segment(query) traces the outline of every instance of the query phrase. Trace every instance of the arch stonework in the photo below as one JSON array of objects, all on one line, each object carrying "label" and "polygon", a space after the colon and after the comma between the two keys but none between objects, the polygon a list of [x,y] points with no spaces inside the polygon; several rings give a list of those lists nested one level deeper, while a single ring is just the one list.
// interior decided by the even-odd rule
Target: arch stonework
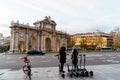
[{"label": "arch stonework", "polygon": [[35,26],[30,26],[27,24],[20,24],[19,21],[15,22],[12,22],[10,28],[11,28],[11,32],[10,47],[10,51],[14,51],[16,52],[21,51],[21,52],[30,50],[35,49],[35,50],[50,51],[59,51],[60,46],[61,46],[64,42],[66,47],[67,43],[67,39],[66,36],[67,34],[61,31],[57,31],[56,29],[56,25],[57,25],[55,21],[51,20],[51,18],[49,17],[44,17],[46,18],[40,21],[37,21],[33,23],[34,25]]}]

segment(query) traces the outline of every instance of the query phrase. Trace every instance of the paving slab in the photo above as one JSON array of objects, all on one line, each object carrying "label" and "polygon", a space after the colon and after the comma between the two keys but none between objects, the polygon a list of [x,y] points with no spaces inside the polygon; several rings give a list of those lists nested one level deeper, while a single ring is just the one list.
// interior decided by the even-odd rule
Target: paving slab
[{"label": "paving slab", "polygon": [[[120,64],[111,64],[109,65],[98,65],[86,66],[86,67],[88,71],[92,70],[94,72],[94,76],[92,77],[77,77],[79,78],[75,77],[71,78],[68,76],[67,75],[67,67],[64,68],[65,72],[66,71],[65,75],[66,75],[64,79],[59,75],[59,71],[58,69],[60,68],[56,67],[52,67],[36,68],[32,68],[32,80],[120,80]],[[26,75],[22,72],[22,68],[21,70],[12,71],[9,69],[3,69],[1,70],[0,71],[0,80],[29,80],[24,78],[26,78]]]}]

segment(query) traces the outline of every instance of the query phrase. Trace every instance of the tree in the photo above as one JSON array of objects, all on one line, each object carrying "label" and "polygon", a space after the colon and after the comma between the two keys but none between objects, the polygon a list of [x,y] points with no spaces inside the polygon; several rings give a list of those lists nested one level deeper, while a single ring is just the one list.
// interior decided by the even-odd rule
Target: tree
[{"label": "tree", "polygon": [[113,46],[117,48],[120,47],[120,28],[119,27],[115,27],[115,31],[114,29],[115,33]]},{"label": "tree", "polygon": [[86,50],[87,46],[87,39],[86,38],[82,38],[81,37],[80,46],[83,50]]},{"label": "tree", "polygon": [[75,39],[71,38],[71,36],[69,35],[67,35],[67,47],[70,48],[74,46],[75,44]]}]

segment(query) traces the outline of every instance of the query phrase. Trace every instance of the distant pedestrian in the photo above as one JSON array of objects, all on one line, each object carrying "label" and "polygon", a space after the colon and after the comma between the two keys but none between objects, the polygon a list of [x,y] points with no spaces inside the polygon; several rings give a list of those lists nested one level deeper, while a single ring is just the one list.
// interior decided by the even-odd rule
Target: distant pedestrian
[{"label": "distant pedestrian", "polygon": [[66,72],[62,69],[64,68],[64,63],[66,63],[66,48],[64,43],[60,49],[59,53],[60,57],[60,62],[61,66],[60,64],[60,70],[58,71],[62,72]]}]

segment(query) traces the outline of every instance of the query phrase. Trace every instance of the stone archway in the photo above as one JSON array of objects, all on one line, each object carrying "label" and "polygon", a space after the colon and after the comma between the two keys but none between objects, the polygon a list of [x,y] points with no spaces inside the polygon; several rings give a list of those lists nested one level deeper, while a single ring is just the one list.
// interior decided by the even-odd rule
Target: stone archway
[{"label": "stone archway", "polygon": [[25,51],[24,50],[24,41],[20,41],[19,44],[20,53],[21,52]]},{"label": "stone archway", "polygon": [[51,51],[51,42],[50,38],[46,38],[45,43],[46,52],[47,51]]},{"label": "stone archway", "polygon": [[[56,30],[56,25],[57,25],[55,21],[50,18],[50,16],[46,16],[45,19],[38,21],[34,22],[33,25],[34,26],[29,26],[29,24],[25,25],[27,24],[22,24],[18,22],[20,21],[13,22],[15,21],[12,21],[10,26],[11,32],[10,48],[10,51],[17,52],[20,50],[22,51],[26,50],[26,51],[34,49],[46,51],[52,51],[50,50],[55,51],[55,50],[59,51],[59,47],[60,47],[62,42],[67,43],[67,38],[64,36],[68,35],[64,32]],[[22,34],[21,32],[22,30]],[[40,27],[42,28],[39,28]]]},{"label": "stone archway", "polygon": [[56,42],[56,51],[59,51],[60,49],[60,41],[57,37]]}]

